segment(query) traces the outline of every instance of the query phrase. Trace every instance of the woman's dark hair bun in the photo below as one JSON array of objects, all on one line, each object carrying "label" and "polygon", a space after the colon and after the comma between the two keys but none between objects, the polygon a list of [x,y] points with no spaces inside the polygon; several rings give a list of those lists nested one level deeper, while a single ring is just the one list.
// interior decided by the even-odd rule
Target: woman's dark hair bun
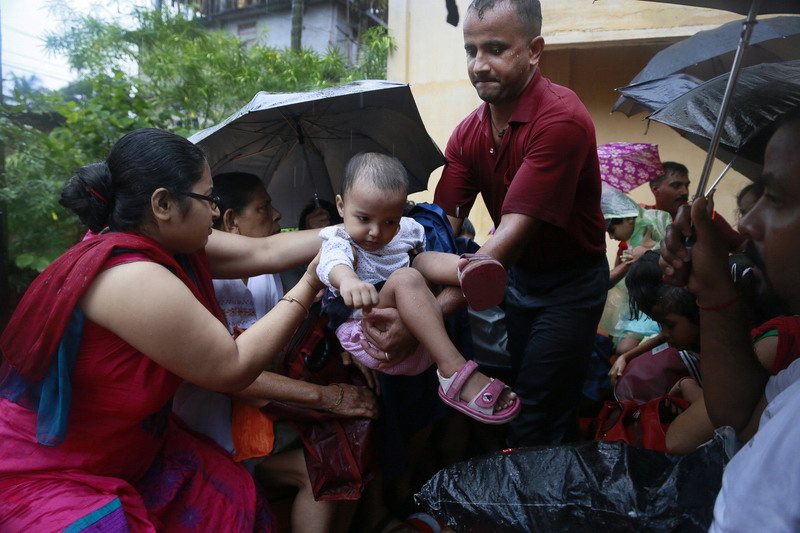
[{"label": "woman's dark hair bun", "polygon": [[91,164],[81,167],[71,178],[63,189],[59,203],[66,208],[74,212],[85,226],[97,233],[106,227],[114,207],[113,189],[111,185],[111,174],[109,168],[105,162]]},{"label": "woman's dark hair bun", "polygon": [[202,150],[186,139],[170,132],[153,128],[143,128],[128,133],[115,143],[104,162],[96,163],[81,167],[65,186],[60,203],[72,211],[93,231],[98,232],[107,227],[114,231],[142,230],[143,224],[149,224],[152,213],[149,209],[152,194],[159,188],[165,188],[184,210],[189,204],[182,193],[189,191],[202,176],[207,164]]}]

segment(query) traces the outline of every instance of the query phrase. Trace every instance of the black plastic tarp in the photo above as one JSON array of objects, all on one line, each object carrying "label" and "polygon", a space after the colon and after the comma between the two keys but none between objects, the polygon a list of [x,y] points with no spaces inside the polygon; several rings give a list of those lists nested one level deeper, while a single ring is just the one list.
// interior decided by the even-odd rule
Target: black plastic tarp
[{"label": "black plastic tarp", "polygon": [[719,489],[726,456],[722,440],[717,438],[690,454],[681,456],[635,448],[620,442],[593,441],[577,445],[518,449],[481,457],[454,465],[439,472],[425,484],[414,499],[421,507],[459,533],[500,532],[560,532],[587,531],[610,532],[705,532],[711,523],[714,500]]}]

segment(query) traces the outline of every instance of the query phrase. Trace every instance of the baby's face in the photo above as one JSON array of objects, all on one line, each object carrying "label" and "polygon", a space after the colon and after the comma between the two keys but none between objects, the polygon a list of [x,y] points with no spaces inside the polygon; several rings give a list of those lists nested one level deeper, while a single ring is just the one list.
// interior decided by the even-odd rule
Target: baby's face
[{"label": "baby's face", "polygon": [[358,180],[348,192],[346,200],[339,195],[336,199],[337,208],[344,221],[344,228],[356,244],[368,251],[376,251],[387,245],[395,236],[399,230],[400,221],[406,204],[406,196],[403,192],[381,190],[366,182]]}]

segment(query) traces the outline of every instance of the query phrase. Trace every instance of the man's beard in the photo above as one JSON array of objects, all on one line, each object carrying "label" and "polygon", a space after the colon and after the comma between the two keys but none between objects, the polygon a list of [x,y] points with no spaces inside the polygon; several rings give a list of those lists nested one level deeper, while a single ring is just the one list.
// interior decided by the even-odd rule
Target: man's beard
[{"label": "man's beard", "polygon": [[765,265],[759,253],[757,248],[752,240],[748,239],[746,243],[744,254],[753,264],[757,268],[763,273],[766,271]]},{"label": "man's beard", "polygon": [[758,285],[756,290],[752,297],[757,317],[761,320],[766,320],[775,316],[785,315],[789,315],[793,314],[789,306],[779,295],[771,283],[766,274],[766,266],[757,248],[752,240],[748,240],[746,244],[744,254],[747,259],[752,262],[755,276],[758,281]]}]

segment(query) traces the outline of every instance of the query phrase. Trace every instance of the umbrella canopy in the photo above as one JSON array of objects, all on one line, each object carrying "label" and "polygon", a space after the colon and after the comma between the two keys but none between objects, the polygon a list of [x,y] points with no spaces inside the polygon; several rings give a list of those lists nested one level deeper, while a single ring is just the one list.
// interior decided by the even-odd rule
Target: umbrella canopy
[{"label": "umbrella canopy", "polygon": [[[772,63],[752,66],[741,69],[720,138],[721,158],[728,163],[733,155],[750,162],[749,170],[744,170],[745,175],[752,177],[760,171],[764,150],[778,118],[800,107],[800,60],[781,63]],[[668,125],[678,130],[694,143],[705,148],[712,136],[719,111],[720,101],[725,90],[729,75],[726,74],[705,82],[647,117]],[[733,168],[743,170],[734,163]]]},{"label": "umbrella canopy", "polygon": [[[718,9],[733,12],[745,15],[749,10],[753,0],[642,0],[646,1]],[[777,14],[800,13],[800,4],[795,0],[762,0],[761,5],[759,10],[759,14]]]},{"label": "umbrella canopy", "polygon": [[[679,73],[683,73],[702,80],[707,80],[730,71],[742,32],[742,20],[730,22],[712,30],[703,31],[670,46],[655,55],[648,63],[633,79],[628,87]],[[754,26],[749,45],[742,59],[742,66],[746,66],[769,62],[778,62],[800,58],[800,17],[792,16],[784,16],[761,20]],[[629,116],[637,112],[635,107],[622,95],[612,107],[612,112],[617,111],[625,112]]]},{"label": "umbrella canopy", "polygon": [[644,143],[634,143],[619,142],[604,144],[597,148],[602,181],[620,191],[627,192],[664,174],[664,169],[659,157],[657,145]]},{"label": "umbrella canopy", "polygon": [[212,174],[237,171],[253,173],[262,179],[275,205],[289,224],[296,224],[301,210],[315,197],[333,202],[339,190],[342,173],[350,157],[360,152],[378,152],[393,155],[401,161],[409,172],[410,192],[425,190],[431,171],[445,163],[444,157],[425,129],[408,85],[378,80],[366,80],[326,89],[300,93],[272,93],[260,92],[244,107],[219,124],[201,131],[188,139],[205,149]]},{"label": "umbrella canopy", "polygon": [[634,84],[615,90],[621,93],[626,100],[614,110],[625,113],[628,117],[643,112],[651,112],[659,109],[704,82],[696,77],[681,73]]}]

